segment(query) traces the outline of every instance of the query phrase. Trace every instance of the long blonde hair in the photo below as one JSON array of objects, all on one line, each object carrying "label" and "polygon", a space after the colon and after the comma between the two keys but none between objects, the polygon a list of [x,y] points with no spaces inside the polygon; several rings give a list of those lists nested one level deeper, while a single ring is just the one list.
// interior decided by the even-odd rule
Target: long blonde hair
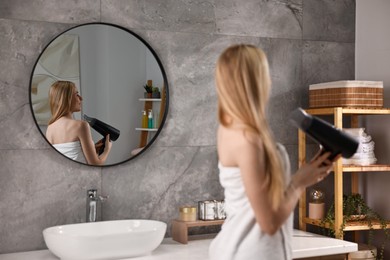
[{"label": "long blonde hair", "polygon": [[232,121],[240,122],[245,131],[252,134],[259,140],[256,144],[261,145],[264,151],[266,182],[270,199],[274,209],[280,205],[284,192],[284,178],[282,168],[281,160],[277,151],[276,145],[268,123],[266,119],[266,106],[268,102],[271,82],[268,63],[265,53],[260,49],[251,45],[234,45],[225,50],[221,55],[218,60],[216,68],[216,81],[218,97],[218,117],[221,124],[226,127],[232,127]]},{"label": "long blonde hair", "polygon": [[71,110],[72,96],[76,91],[76,87],[74,83],[69,81],[57,81],[51,85],[49,92],[49,102],[52,115],[48,123],[50,125],[63,116],[68,114]]}]

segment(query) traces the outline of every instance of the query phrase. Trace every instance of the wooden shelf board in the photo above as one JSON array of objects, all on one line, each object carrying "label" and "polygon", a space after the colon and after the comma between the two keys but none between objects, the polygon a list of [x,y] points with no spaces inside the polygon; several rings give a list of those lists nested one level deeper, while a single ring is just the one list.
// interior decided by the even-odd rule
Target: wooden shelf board
[{"label": "wooden shelf board", "polygon": [[135,128],[135,130],[140,131],[147,131],[154,132],[158,130],[158,128]]},{"label": "wooden shelf board", "polygon": [[[357,108],[343,107],[339,107],[342,109],[342,113],[344,114],[348,114],[369,115],[378,115],[389,114],[390,116],[390,108]],[[306,112],[313,115],[333,115],[335,112],[336,107],[333,107],[329,108],[313,108],[305,109]]]},{"label": "wooden shelf board", "polygon": [[162,100],[161,98],[139,98],[139,101],[154,101],[158,102]]},{"label": "wooden shelf board", "polygon": [[323,225],[321,222],[321,220],[315,219],[313,219],[306,217],[307,218],[303,218],[303,222],[307,224],[318,226],[322,227],[329,228],[329,224],[327,224]]},{"label": "wooden shelf board", "polygon": [[188,227],[194,227],[207,226],[216,225],[220,225],[224,223],[224,220],[204,220],[188,221],[174,220],[175,222],[179,222],[183,224]]},{"label": "wooden shelf board", "polygon": [[343,172],[375,172],[386,171],[390,171],[390,165],[383,165],[376,164],[372,165],[365,166],[355,165],[343,165]]},{"label": "wooden shelf board", "polygon": [[[369,230],[369,228],[366,221],[349,221],[351,222],[347,222],[346,227],[345,225],[344,231],[350,231],[365,230]],[[303,221],[307,224],[309,224],[322,227],[329,228],[329,224],[322,225],[321,220],[306,218],[304,218]],[[373,222],[373,229],[382,229],[382,228],[379,222]],[[390,221],[387,221],[387,228],[390,228]]]}]

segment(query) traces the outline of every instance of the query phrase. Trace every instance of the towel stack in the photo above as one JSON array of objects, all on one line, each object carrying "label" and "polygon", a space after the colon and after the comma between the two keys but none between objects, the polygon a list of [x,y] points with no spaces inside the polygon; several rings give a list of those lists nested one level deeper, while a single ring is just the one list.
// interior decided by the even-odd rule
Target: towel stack
[{"label": "towel stack", "polygon": [[347,128],[342,130],[351,135],[359,141],[359,146],[356,153],[350,158],[347,159],[343,158],[343,164],[347,165],[350,164],[357,165],[361,165],[363,166],[368,165],[375,164],[377,160],[374,153],[374,148],[375,144],[372,140],[371,136],[366,133],[365,134],[364,128]]}]

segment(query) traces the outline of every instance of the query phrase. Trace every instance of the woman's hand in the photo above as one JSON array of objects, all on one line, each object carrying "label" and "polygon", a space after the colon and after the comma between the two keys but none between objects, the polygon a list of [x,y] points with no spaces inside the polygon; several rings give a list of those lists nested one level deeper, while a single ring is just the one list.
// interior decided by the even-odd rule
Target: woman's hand
[{"label": "woman's hand", "polygon": [[105,147],[104,151],[110,152],[109,151],[111,150],[112,146],[112,142],[110,140],[110,136],[111,135],[107,134],[105,142]]},{"label": "woman's hand", "polygon": [[99,154],[100,151],[103,145],[104,145],[103,140],[104,139],[100,139],[99,141],[95,143],[95,149],[97,154]]},{"label": "woman's hand", "polygon": [[[322,154],[322,149],[310,162],[303,165],[299,168],[297,172],[293,175],[292,179],[292,183],[295,187],[303,189],[307,187],[315,184],[321,181],[330,174],[333,165],[333,161],[331,161],[327,158],[332,154],[330,152],[326,152]],[[334,159],[334,161],[338,159],[340,155]]]}]

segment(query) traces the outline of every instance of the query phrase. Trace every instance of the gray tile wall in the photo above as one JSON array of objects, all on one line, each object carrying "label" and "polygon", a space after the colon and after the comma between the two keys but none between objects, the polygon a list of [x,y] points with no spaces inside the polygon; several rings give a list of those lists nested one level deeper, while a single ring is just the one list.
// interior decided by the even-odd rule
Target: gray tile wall
[{"label": "gray tile wall", "polygon": [[[223,49],[234,43],[251,43],[263,48],[269,57],[273,82],[273,86],[269,116],[276,138],[287,147],[291,157],[293,169],[297,168],[297,132],[288,123],[288,112],[297,106],[308,107],[308,84],[335,80],[354,79],[355,0],[285,0],[281,1],[247,0],[170,0],[164,1],[142,0],[68,0],[1,0],[0,5],[0,234],[0,253],[5,253],[46,248],[41,231],[47,226],[84,221],[86,188],[95,188],[111,197],[103,205],[102,215],[104,220],[131,218],[152,218],[167,222],[176,217],[179,205],[212,198],[222,198],[223,192],[218,182],[216,144],[216,94],[214,87],[213,71],[216,59]],[[170,88],[170,108],[166,124],[159,138],[148,151],[135,159],[120,165],[106,168],[90,167],[73,162],[56,153],[43,139],[36,127],[30,110],[28,89],[31,71],[40,52],[51,39],[66,29],[85,22],[105,22],[118,24],[134,31],[150,43],[161,59],[166,71]]]}]

